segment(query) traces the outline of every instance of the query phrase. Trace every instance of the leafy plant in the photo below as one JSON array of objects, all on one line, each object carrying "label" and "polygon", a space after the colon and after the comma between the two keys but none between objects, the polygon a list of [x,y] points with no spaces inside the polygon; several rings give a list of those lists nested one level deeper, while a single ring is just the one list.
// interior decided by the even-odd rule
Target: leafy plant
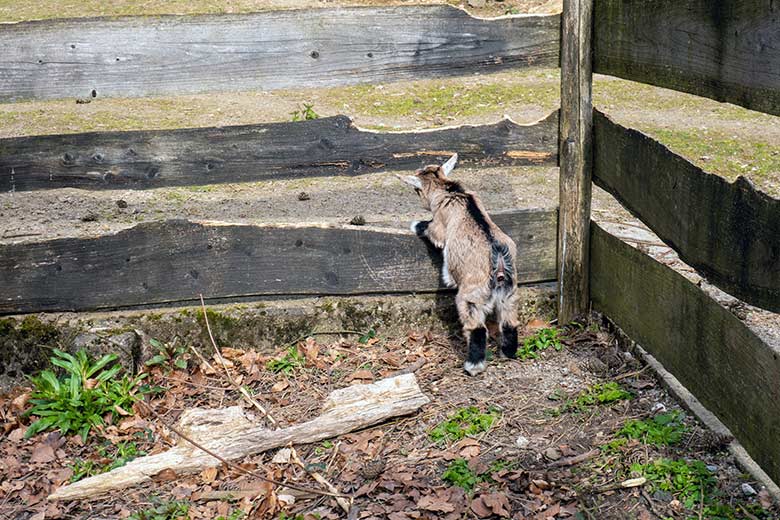
[{"label": "leafy plant", "polygon": [[166,501],[152,500],[157,503],[151,507],[135,513],[129,516],[129,520],[175,520],[188,518],[190,504],[184,501]]},{"label": "leafy plant", "polygon": [[134,441],[124,441],[115,445],[107,443],[98,448],[98,452],[101,457],[111,460],[106,464],[102,464],[97,461],[91,459],[87,460],[79,459],[75,460],[73,464],[69,466],[73,471],[70,482],[75,482],[83,478],[103,473],[122,466],[139,456],[147,454],[139,449]]},{"label": "leafy plant", "polygon": [[535,359],[539,357],[539,353],[551,347],[559,352],[563,347],[559,337],[561,332],[555,328],[542,328],[534,335],[525,339],[522,346],[518,350],[517,357],[522,360],[531,359]]},{"label": "leafy plant", "polygon": [[317,119],[321,116],[314,111],[313,107],[313,103],[303,103],[302,107],[292,112],[291,111],[292,121],[295,122],[306,120],[312,120]]},{"label": "leafy plant", "polygon": [[652,490],[661,490],[671,493],[689,508],[693,507],[706,500],[707,496],[715,489],[717,483],[716,479],[703,462],[696,460],[692,461],[663,459],[659,459],[646,464],[635,463],[631,465],[631,471],[647,478],[652,484]]},{"label": "leafy plant", "polygon": [[187,360],[183,358],[188,349],[183,345],[177,346],[175,341],[170,344],[161,342],[156,339],[149,339],[150,344],[157,350],[157,354],[145,362],[145,366],[170,366],[171,361],[175,367],[184,370],[187,368]]},{"label": "leafy plant", "polygon": [[103,417],[109,413],[114,419],[128,410],[137,399],[135,394],[136,388],[146,374],[131,378],[125,375],[120,379],[115,379],[121,371],[121,365],[110,366],[118,357],[114,354],[107,354],[94,363],[85,350],[81,350],[74,355],[55,349],[50,363],[63,369],[66,373],[59,378],[52,370],[44,370],[38,375],[30,378],[34,388],[31,397],[32,406],[26,413],[40,418],[30,425],[25,434],[27,438],[45,430],[59,428],[63,435],[76,432],[85,440],[91,428],[100,428],[104,423]]},{"label": "leafy plant", "polygon": [[239,509],[236,509],[226,517],[226,516],[221,515],[216,518],[216,520],[240,520],[244,518],[245,516],[245,512]]},{"label": "leafy plant", "polygon": [[450,484],[463,488],[465,491],[470,493],[478,483],[485,482],[493,482],[491,475],[504,469],[511,469],[514,465],[509,461],[498,459],[493,461],[486,472],[478,474],[471,470],[468,466],[468,462],[462,458],[458,458],[451,462],[441,476],[442,480]]},{"label": "leafy plant", "polygon": [[553,408],[547,412],[553,416],[558,416],[562,413],[570,411],[580,412],[584,411],[593,406],[613,403],[622,400],[631,399],[634,395],[621,388],[617,382],[612,381],[605,383],[598,383],[582,391],[573,399],[568,399],[559,407]]},{"label": "leafy plant", "polygon": [[268,361],[266,365],[267,369],[274,373],[283,373],[287,375],[292,373],[297,369],[305,366],[305,358],[304,354],[300,352],[297,346],[291,346],[286,352],[284,356]]},{"label": "leafy plant", "polygon": [[488,431],[500,416],[500,411],[496,408],[490,407],[486,413],[481,412],[475,405],[470,407],[462,408],[432,429],[429,435],[431,439],[439,443],[447,441],[457,441],[469,435],[473,435]]},{"label": "leafy plant", "polygon": [[377,335],[376,331],[372,328],[365,334],[361,336],[358,340],[359,344],[366,344],[372,339],[376,337]]},{"label": "leafy plant", "polygon": [[681,413],[677,411],[658,415],[650,419],[642,420],[630,420],[619,430],[618,435],[633,439],[637,439],[647,444],[651,444],[657,446],[666,446],[678,443],[687,429],[683,423],[681,417]]}]

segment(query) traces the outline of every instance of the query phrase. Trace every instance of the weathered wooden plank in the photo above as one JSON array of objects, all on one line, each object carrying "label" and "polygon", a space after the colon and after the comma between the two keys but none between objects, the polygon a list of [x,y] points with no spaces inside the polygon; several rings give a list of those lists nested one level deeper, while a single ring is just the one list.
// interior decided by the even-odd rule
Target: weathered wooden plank
[{"label": "weathered wooden plank", "polygon": [[598,0],[595,7],[594,72],[611,75],[704,96],[780,116],[780,10],[776,2],[763,0]]},{"label": "weathered wooden plank", "polygon": [[769,346],[733,315],[686,278],[606,232],[594,224],[591,239],[591,293],[594,308],[604,313],[648,351],[726,425],[759,465],[776,481],[780,480],[780,396],[780,345]]},{"label": "weathered wooden plank", "polygon": [[251,181],[319,175],[355,175],[373,172],[385,167],[416,167],[447,158],[456,151],[464,162],[510,165],[557,164],[557,110],[539,123],[519,125],[509,120],[482,126],[465,126],[422,132],[375,132],[359,130],[344,116],[292,123],[277,123],[246,126],[148,131],[93,133],[0,139],[0,191],[22,191],[69,187],[89,189],[125,189]]},{"label": "weathered wooden plank", "polygon": [[596,184],[613,194],[626,208],[639,218],[665,242],[677,251],[683,260],[700,271],[715,285],[747,302],[774,312],[780,312],[780,201],[757,190],[743,177],[732,184],[719,176],[707,173],[640,132],[622,127],[597,111],[594,116],[594,180]]},{"label": "weathered wooden plank", "polygon": [[0,101],[72,97],[140,96],[218,91],[263,90],[346,85],[361,82],[381,82],[458,75],[530,66],[558,66],[560,20],[557,15],[520,15],[488,20],[471,17],[465,11],[449,6],[392,7],[291,10],[238,15],[160,16],[25,22],[0,26]]},{"label": "weathered wooden plank", "polygon": [[589,228],[591,206],[592,130],[592,72],[591,49],[593,0],[563,0],[563,13],[561,61],[561,117],[559,145],[560,149],[560,212],[558,238],[559,266],[559,323],[566,323],[579,315],[587,313],[589,304],[588,283]]},{"label": "weathered wooden plank", "polygon": [[[192,301],[201,293],[210,298],[235,298],[281,295],[341,295],[374,293],[429,292],[445,289],[439,280],[440,255],[408,231],[354,227],[265,226],[196,223],[180,220],[143,224],[115,234],[91,239],[60,239],[37,243],[0,246],[0,314],[64,310],[87,310]],[[518,243],[518,281],[523,283],[555,280],[556,274],[555,234],[557,210],[527,210],[494,214],[494,221]]]}]

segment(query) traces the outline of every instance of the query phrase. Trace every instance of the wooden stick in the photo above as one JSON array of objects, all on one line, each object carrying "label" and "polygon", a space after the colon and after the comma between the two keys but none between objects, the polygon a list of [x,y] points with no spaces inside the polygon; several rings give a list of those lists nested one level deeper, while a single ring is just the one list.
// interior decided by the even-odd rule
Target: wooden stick
[{"label": "wooden stick", "polygon": [[178,474],[195,473],[207,468],[293,443],[312,443],[372,426],[393,417],[415,412],[430,400],[421,392],[413,373],[384,379],[371,384],[359,384],[331,392],[324,404],[322,414],[315,419],[281,429],[271,430],[253,423],[239,406],[220,409],[192,409],[182,412],[175,432],[188,442],[179,444],[165,452],[138,458],[119,468],[57,489],[49,499],[73,499],[89,497],[153,480],[153,476],[166,469],[172,469]]},{"label": "wooden stick", "polygon": [[549,465],[552,467],[558,467],[574,465],[583,462],[592,458],[599,454],[599,449],[595,449],[578,455],[562,459],[554,462]]}]

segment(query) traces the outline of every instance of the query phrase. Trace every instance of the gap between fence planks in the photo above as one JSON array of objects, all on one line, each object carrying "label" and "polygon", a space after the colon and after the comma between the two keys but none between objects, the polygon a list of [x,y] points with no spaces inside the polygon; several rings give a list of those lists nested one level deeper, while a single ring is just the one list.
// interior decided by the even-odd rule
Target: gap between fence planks
[{"label": "gap between fence planks", "polygon": [[[409,231],[369,227],[310,225],[248,225],[173,220],[143,224],[109,235],[92,238],[66,238],[34,243],[0,245],[0,314],[70,310],[75,311],[124,308],[142,305],[192,302],[201,293],[220,300],[269,296],[377,294],[431,292],[447,289],[440,281],[441,254]],[[557,211],[553,210],[520,210],[491,214],[492,218],[518,244],[518,283],[534,283],[554,280],[556,275],[556,254],[555,239]]]},{"label": "gap between fence planks", "polygon": [[[235,460],[289,444],[313,443],[374,425],[392,417],[410,414],[430,401],[420,390],[414,374],[406,374],[363,385],[355,385],[331,392],[324,405],[320,416],[310,421],[276,430],[270,430],[255,424],[244,415],[244,411],[238,406],[221,409],[192,409],[184,411],[179,421],[179,427],[186,436],[229,461]],[[208,467],[219,466],[221,461],[183,440],[179,440],[175,447],[162,453],[138,458],[109,472],[87,478],[56,490],[48,499],[72,500],[91,497],[152,480],[153,476],[168,468],[180,475],[197,472]]]},{"label": "gap between fence planks", "polygon": [[745,177],[731,183],[719,176],[706,172],[639,131],[626,128],[613,122],[602,113],[594,111],[594,182],[614,196],[664,241],[677,251],[682,260],[697,269],[715,285],[750,304],[780,313],[780,200],[756,190]]},{"label": "gap between fence planks", "polygon": [[768,345],[735,316],[685,277],[618,239],[593,223],[591,230],[591,291],[593,308],[603,313],[660,362],[708,409],[726,425],[754,459],[772,479],[780,482],[780,386],[780,345]]},{"label": "gap between fence planks", "polygon": [[23,191],[70,187],[86,189],[136,189],[267,180],[311,176],[368,174],[388,168],[414,168],[445,159],[457,152],[462,162],[483,165],[557,165],[558,110],[536,123],[520,125],[508,119],[492,124],[479,126],[464,126],[417,132],[375,132],[358,129],[346,115],[301,122],[170,130],[90,133],[0,139],[0,192]]},{"label": "gap between fence planks", "polygon": [[595,5],[594,27],[594,71],[732,103],[780,116],[780,7],[772,0],[661,0],[599,0]]},{"label": "gap between fence planks", "polygon": [[128,97],[205,92],[316,88],[371,82],[380,82],[463,75],[522,67],[557,67],[559,55],[560,16],[556,15],[528,15],[506,16],[490,20],[472,17],[464,10],[446,6],[361,7],[273,11],[248,14],[102,18],[25,22],[3,25],[0,34],[0,101],[55,98]]}]

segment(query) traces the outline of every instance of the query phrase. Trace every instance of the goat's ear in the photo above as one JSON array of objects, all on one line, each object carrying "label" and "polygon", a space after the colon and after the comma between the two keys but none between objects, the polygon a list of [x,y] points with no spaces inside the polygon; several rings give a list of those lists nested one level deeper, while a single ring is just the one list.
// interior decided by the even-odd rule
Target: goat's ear
[{"label": "goat's ear", "polygon": [[454,169],[458,159],[458,154],[456,153],[442,165],[442,169],[445,177],[448,177]]},{"label": "goat's ear", "polygon": [[396,175],[400,180],[412,186],[417,189],[422,189],[422,183],[419,177],[410,175],[408,176]]}]

